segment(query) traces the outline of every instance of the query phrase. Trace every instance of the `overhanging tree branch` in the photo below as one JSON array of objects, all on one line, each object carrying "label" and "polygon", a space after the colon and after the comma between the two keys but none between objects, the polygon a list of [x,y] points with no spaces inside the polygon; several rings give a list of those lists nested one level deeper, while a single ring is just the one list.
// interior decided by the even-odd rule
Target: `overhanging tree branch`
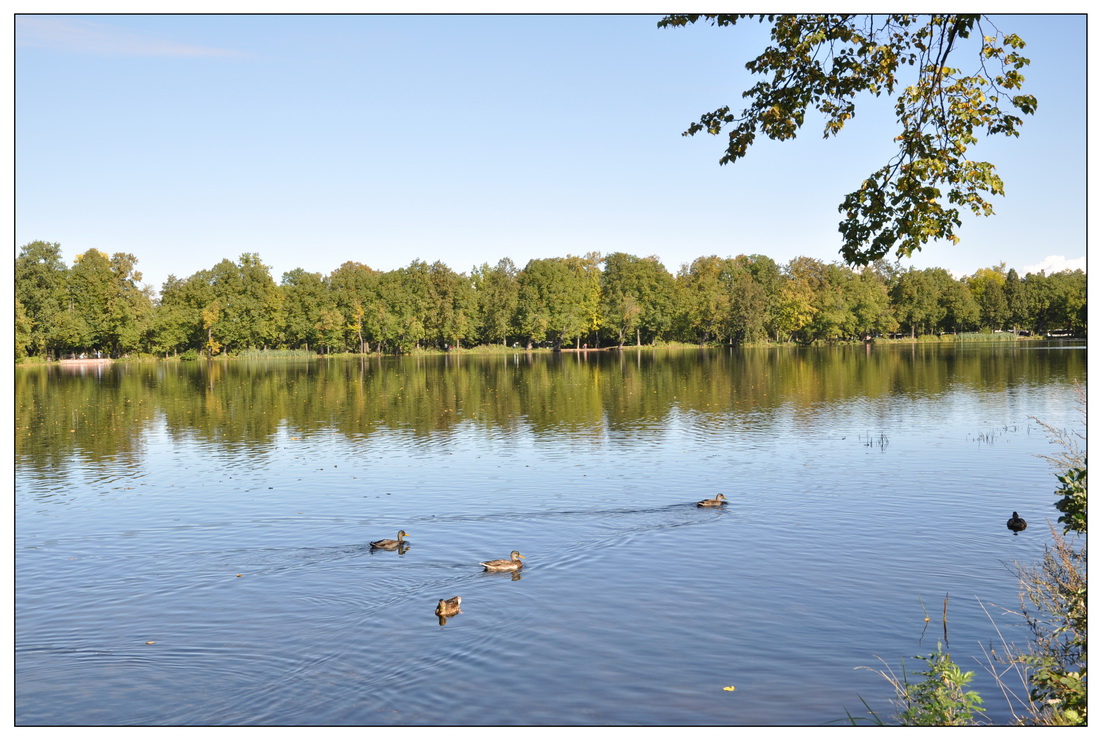
[{"label": "overhanging tree branch", "polygon": [[[689,137],[704,130],[715,136],[727,130],[728,144],[719,164],[733,163],[745,155],[759,132],[778,141],[795,138],[811,105],[826,116],[825,137],[838,134],[855,112],[855,97],[861,93],[894,95],[901,66],[915,69],[915,80],[897,94],[895,108],[901,131],[895,138],[900,151],[844,199],[839,209],[845,216],[838,228],[843,237],[841,253],[849,263],[865,265],[892,252],[907,257],[931,240],[946,239],[957,243],[956,229],[961,224],[956,206],[966,205],[974,214],[989,215],[994,210],[983,194],[1004,195],[1003,185],[991,163],[968,160],[966,154],[980,132],[1016,136],[1023,119],[1009,112],[1034,113],[1036,102],[1032,95],[1008,95],[1021,87],[1024,78],[1018,71],[1030,62],[1016,51],[1025,44],[1014,34],[982,33],[977,73],[965,76],[947,64],[976,27],[984,31],[980,15],[891,15],[878,24],[873,16],[833,15],[757,15],[761,23],[771,23],[771,45],[744,66],[752,73],[766,77],[743,94],[750,104],[736,117],[726,105],[705,114],[682,133]],[[733,26],[749,15],[670,15],[658,22],[659,27],[681,27],[703,20],[720,27]],[[987,70],[988,61],[1000,65],[1001,73],[991,77]],[[1003,94],[1009,97],[1009,111],[1000,107]]]}]

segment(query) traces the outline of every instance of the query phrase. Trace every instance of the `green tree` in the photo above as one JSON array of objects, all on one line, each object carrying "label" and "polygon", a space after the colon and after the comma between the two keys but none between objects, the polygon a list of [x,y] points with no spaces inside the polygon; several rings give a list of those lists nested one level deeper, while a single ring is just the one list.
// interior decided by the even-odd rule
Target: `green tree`
[{"label": "green tree", "polygon": [[818,339],[835,340],[853,337],[857,333],[855,316],[852,310],[855,277],[851,270],[838,264],[826,264],[816,261],[817,283],[815,294],[815,306],[817,310],[811,326],[810,339]]},{"label": "green tree", "polygon": [[908,328],[912,337],[935,329],[945,314],[944,308],[938,304],[938,292],[929,272],[912,270],[899,274],[891,289],[891,298],[896,318],[902,327]]},{"label": "green tree", "polygon": [[735,260],[747,270],[753,277],[755,282],[760,285],[765,296],[764,319],[764,330],[767,335],[779,338],[778,324],[781,290],[783,283],[783,277],[781,267],[770,257],[758,254],[751,255],[739,255]]},{"label": "green tree", "polygon": [[763,287],[756,279],[750,267],[749,259],[743,255],[736,258],[725,260],[720,279],[729,297],[729,312],[727,318],[726,332],[731,344],[736,344],[757,341],[765,335],[767,318],[768,298]]},{"label": "green tree", "polygon": [[143,274],[136,270],[137,258],[129,253],[113,253],[110,260],[113,290],[108,301],[108,312],[111,333],[115,342],[116,352],[130,352],[145,350],[152,323],[153,302],[150,288],[141,284]]},{"label": "green tree", "polygon": [[472,277],[476,299],[477,335],[480,342],[490,344],[499,340],[500,344],[508,345],[508,336],[516,333],[515,322],[519,296],[518,270],[511,259],[503,258],[493,268],[486,263],[473,271]]},{"label": "green tree", "polygon": [[347,325],[344,315],[333,306],[329,305],[321,309],[315,327],[318,345],[330,353],[346,350],[345,339],[345,332]]},{"label": "green tree", "polygon": [[1087,287],[1086,274],[1080,270],[1071,271],[1065,270],[1050,276],[1050,283],[1053,289],[1052,322],[1076,332],[1084,334],[1086,325]]},{"label": "green tree", "polygon": [[23,306],[29,325],[28,349],[31,354],[48,356],[73,339],[60,326],[69,323],[62,315],[72,309],[67,285],[68,270],[61,257],[60,244],[41,241],[34,241],[22,247],[15,263],[15,297]]},{"label": "green tree", "polygon": [[475,309],[477,301],[472,280],[464,274],[457,273],[439,260],[427,267],[427,302],[426,330],[429,340],[437,346],[444,345],[459,347],[475,333]]},{"label": "green tree", "polygon": [[95,346],[92,330],[87,321],[73,308],[59,312],[52,318],[50,331],[51,345],[59,355],[72,355]]},{"label": "green tree", "polygon": [[730,320],[731,296],[723,282],[724,260],[713,255],[698,258],[689,265],[683,266],[676,276],[678,315],[678,326],[682,337],[703,344],[720,340],[727,336]]},{"label": "green tree", "polygon": [[599,253],[591,252],[583,256],[566,255],[565,262],[574,278],[576,325],[567,330],[567,335],[575,339],[575,346],[579,348],[582,336],[595,337],[595,333],[600,330],[603,316],[600,310],[601,298],[601,275],[600,264],[602,259]]},{"label": "green tree", "polygon": [[[824,138],[836,135],[855,114],[857,97],[895,95],[895,111],[901,130],[894,138],[898,152],[843,199],[839,210],[845,215],[838,228],[844,238],[841,253],[848,263],[865,265],[894,251],[899,256],[908,256],[934,238],[958,242],[959,208],[967,208],[979,216],[994,213],[986,195],[1004,195],[1003,184],[993,165],[967,156],[980,134],[1018,137],[1023,115],[1035,112],[1036,98],[1022,92],[1022,70],[1030,61],[1018,52],[1026,44],[1015,34],[1004,34],[987,19],[977,15],[938,14],[928,16],[894,14],[874,16],[846,15],[768,15],[758,19],[771,25],[772,45],[745,66],[752,73],[765,77],[745,93],[750,104],[738,116],[726,105],[703,115],[683,135],[728,133],[728,144],[719,164],[733,163],[744,156],[759,132],[777,141],[795,138],[811,106],[825,116]],[[658,27],[678,27],[704,20],[721,27],[734,26],[747,15],[681,15],[665,16]],[[970,74],[948,64],[962,50],[974,51],[976,70]],[[909,84],[900,78],[906,66],[912,69]]]},{"label": "green tree", "polygon": [[1029,312],[1026,292],[1016,270],[1010,269],[1006,275],[1004,290],[1007,313],[1007,320],[1013,328],[1015,333],[1023,326],[1027,326]]},{"label": "green tree", "polygon": [[1059,321],[1054,316],[1058,309],[1052,307],[1055,302],[1054,287],[1048,276],[1043,271],[1039,273],[1027,274],[1022,283],[1028,306],[1031,329],[1036,332],[1042,333],[1051,329],[1060,329]]},{"label": "green tree", "polygon": [[76,256],[69,275],[69,283],[75,313],[85,321],[89,329],[82,351],[94,348],[108,349],[110,342],[110,319],[108,315],[108,303],[112,289],[111,269],[109,256],[95,249],[91,249],[82,254]]},{"label": "green tree", "polygon": [[[640,258],[619,251],[605,256],[601,280],[601,311],[604,321],[604,327],[618,346],[622,347],[627,337],[639,331],[643,309],[638,277],[636,267]],[[636,344],[640,344],[636,337]]]},{"label": "green tree", "polygon": [[[599,302],[599,294],[594,295],[594,277],[589,270],[584,258],[564,258],[532,259],[522,270],[518,278],[519,288],[517,314],[519,330],[528,338],[528,344],[551,341],[558,350],[566,340],[577,338],[591,330]],[[600,288],[597,275],[595,289]]]},{"label": "green tree", "polygon": [[200,351],[209,341],[209,327],[204,325],[204,310],[215,300],[210,271],[200,271],[185,279],[180,279],[171,274],[162,286],[159,299],[153,311],[151,349],[159,353],[177,353],[188,350]]},{"label": "green tree", "polygon": [[874,335],[896,332],[898,323],[891,309],[888,290],[885,280],[871,267],[864,267],[848,284],[848,299],[853,323],[849,329],[849,336]]},{"label": "green tree", "polygon": [[27,357],[27,348],[30,342],[31,330],[31,322],[21,301],[17,299],[15,301],[14,334],[14,346],[15,360],[19,362]]},{"label": "green tree", "polygon": [[209,338],[230,353],[250,348],[263,349],[276,344],[281,336],[283,295],[270,275],[269,269],[255,253],[244,253],[236,264],[225,258],[211,269],[209,276],[216,306],[212,303],[204,308],[204,323],[208,325]]},{"label": "green tree", "polygon": [[138,285],[142,274],[134,269],[138,260],[129,253],[116,253],[110,257],[100,251],[92,249],[78,256],[68,276],[74,311],[88,326],[84,351],[99,350],[118,355],[137,351],[144,348],[150,326],[153,304],[147,288]]},{"label": "green tree", "polygon": [[415,317],[411,312],[409,296],[402,286],[402,274],[397,271],[379,273],[375,282],[374,293],[365,309],[364,325],[367,337],[373,339],[380,354],[385,347],[397,352],[409,352],[419,340],[423,327],[414,325]]},{"label": "green tree", "polygon": [[345,330],[349,335],[348,346],[354,346],[359,353],[370,352],[370,341],[367,335],[367,323],[368,315],[381,299],[378,291],[379,273],[363,264],[349,261],[344,263],[328,277],[327,283],[334,296],[335,307],[346,320]]},{"label": "green tree", "polygon": [[979,320],[982,326],[989,330],[1002,329],[1008,320],[1009,312],[1004,290],[1004,285],[1006,281],[1005,265],[1003,262],[1000,266],[991,268],[980,268],[967,281],[972,294],[979,308]]},{"label": "green tree", "polygon": [[[315,347],[320,343],[322,312],[335,310],[334,302],[330,301],[330,293],[320,273],[308,273],[299,267],[283,275],[280,287],[283,294],[283,337],[288,347],[302,347],[308,351],[312,343]],[[327,334],[331,346],[333,338],[331,326]]]},{"label": "green tree", "polygon": [[839,290],[829,284],[826,264],[813,258],[801,256],[792,259],[783,269],[784,281],[781,289],[782,297],[781,308],[785,333],[788,337],[804,342],[835,336],[844,322],[844,308],[838,300]]},{"label": "green tree", "polygon": [[655,255],[643,258],[616,251],[603,258],[603,269],[600,275],[600,309],[603,335],[621,347],[632,334],[635,344],[641,345],[643,334],[653,342],[669,329],[672,323],[674,280]]},{"label": "green tree", "polygon": [[1029,311],[1031,330],[1042,333],[1048,331],[1069,329],[1084,334],[1086,330],[1087,284],[1085,272],[1079,270],[1048,274],[1042,273],[1028,274],[1022,282]]},{"label": "green tree", "polygon": [[931,268],[924,271],[929,278],[937,303],[942,311],[937,312],[940,317],[934,328],[939,331],[955,333],[977,329],[980,323],[980,307],[974,298],[968,282],[964,280],[955,280],[944,268]]},{"label": "green tree", "polygon": [[429,265],[421,260],[414,260],[408,265],[393,272],[398,282],[392,286],[397,290],[391,295],[388,303],[400,319],[401,330],[399,343],[403,352],[407,352],[430,340],[434,342],[436,338],[428,337],[431,330],[434,334],[437,329],[433,312],[439,309],[434,292]]},{"label": "green tree", "polygon": [[644,337],[655,343],[662,339],[673,325],[674,311],[675,279],[662,263],[657,256],[649,256],[642,259],[636,266],[638,274],[638,288],[642,305],[642,315],[636,338],[641,343]]},{"label": "green tree", "polygon": [[223,342],[214,336],[214,329],[222,318],[222,304],[220,299],[215,299],[201,309],[202,326],[205,333],[203,350],[209,357],[219,354],[224,346]]}]

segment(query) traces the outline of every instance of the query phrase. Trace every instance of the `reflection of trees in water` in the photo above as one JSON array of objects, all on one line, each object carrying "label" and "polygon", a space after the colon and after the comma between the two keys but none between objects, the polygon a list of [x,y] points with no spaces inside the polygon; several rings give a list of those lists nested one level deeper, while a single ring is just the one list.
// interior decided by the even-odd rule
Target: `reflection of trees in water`
[{"label": "reflection of trees in water", "polygon": [[72,456],[93,463],[108,456],[140,456],[143,436],[162,417],[169,436],[220,443],[264,443],[284,427],[301,434],[330,429],[353,438],[393,429],[416,436],[452,434],[461,424],[503,429],[521,427],[536,435],[565,429],[580,437],[598,436],[609,430],[663,425],[675,414],[698,414],[700,424],[736,424],[782,408],[796,418],[812,414],[817,405],[854,398],[925,397],[956,389],[991,392],[1026,384],[1085,380],[1085,350],[1044,351],[995,347],[951,347],[917,344],[879,347],[711,349],[468,356],[377,357],[310,361],[248,361],[140,364],[116,364],[97,374],[71,374],[53,366],[17,369],[15,450],[20,463],[47,471],[61,467]]}]

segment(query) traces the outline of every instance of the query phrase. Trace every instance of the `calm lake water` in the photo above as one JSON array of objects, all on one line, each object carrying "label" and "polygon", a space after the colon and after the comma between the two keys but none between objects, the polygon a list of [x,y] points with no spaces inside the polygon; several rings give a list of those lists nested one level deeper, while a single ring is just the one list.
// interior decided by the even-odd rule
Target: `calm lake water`
[{"label": "calm lake water", "polygon": [[[1012,342],[995,346],[900,346],[291,361],[114,365],[103,369],[21,368],[15,372],[16,723],[24,725],[112,724],[449,725],[565,724],[756,725],[825,724],[867,714],[862,700],[887,717],[894,692],[867,669],[936,650],[947,593],[949,651],[975,678],[993,723],[1011,718],[980,658],[986,645],[1028,636],[1008,610],[1019,606],[1011,563],[1040,561],[1054,519],[1054,472],[1036,455],[1056,452],[1035,420],[1082,432],[1074,383],[1086,383],[1086,348]],[[513,548],[527,556],[520,578],[483,572],[478,561],[506,557]],[[439,599],[462,595],[462,613],[441,624],[433,611]],[[406,552],[371,551],[367,542],[396,535],[409,532]],[[723,510],[699,509],[693,502],[722,492],[730,502]],[[1030,522],[1017,536],[1004,524],[1014,509]]]}]

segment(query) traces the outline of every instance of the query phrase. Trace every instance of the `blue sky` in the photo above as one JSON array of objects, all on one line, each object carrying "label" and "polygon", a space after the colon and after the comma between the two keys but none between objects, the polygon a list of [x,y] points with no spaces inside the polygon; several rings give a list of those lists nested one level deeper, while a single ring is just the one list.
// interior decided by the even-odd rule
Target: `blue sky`
[{"label": "blue sky", "polygon": [[[521,268],[529,259],[591,252],[657,255],[672,273],[698,256],[761,253],[783,263],[799,255],[839,261],[838,203],[893,153],[894,118],[891,100],[866,100],[838,137],[823,141],[821,118],[811,115],[797,140],[779,143],[760,138],[744,161],[719,167],[725,137],[679,135],[700,114],[726,104],[742,109],[741,91],[753,83],[743,65],[765,45],[765,28],[753,22],[726,30],[701,24],[683,29],[657,29],[657,16],[377,16],[69,16],[19,16],[16,25],[15,249],[35,239],[60,243],[66,261],[89,249],[135,254],[145,281],[158,290],[170,273],[182,278],[248,251],[258,253],[277,282],[294,267],[326,274],[350,260],[388,271],[418,259],[443,262],[462,273],[508,256]],[[997,215],[984,219],[964,213],[959,245],[931,244],[904,265],[945,267],[960,276],[1003,262],[1019,271],[1086,266],[1086,47],[1085,16],[996,16],[997,27],[1025,38],[1027,90],[1039,98],[1038,113],[1026,119],[1020,139],[982,139],[972,156],[995,163],[1008,195],[994,199]]]}]

